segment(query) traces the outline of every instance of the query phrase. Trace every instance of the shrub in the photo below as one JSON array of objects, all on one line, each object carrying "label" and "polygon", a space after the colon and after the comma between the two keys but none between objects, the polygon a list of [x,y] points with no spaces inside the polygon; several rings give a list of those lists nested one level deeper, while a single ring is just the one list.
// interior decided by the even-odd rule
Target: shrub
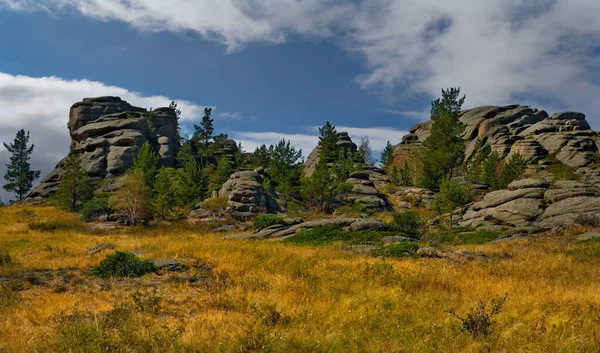
[{"label": "shrub", "polygon": [[467,184],[458,182],[449,177],[445,177],[441,183],[439,193],[435,195],[435,198],[432,207],[439,215],[449,213],[450,215],[449,219],[451,228],[453,225],[452,212],[458,207],[463,206],[471,202],[473,197],[471,187]]},{"label": "shrub", "polygon": [[419,245],[415,242],[400,242],[400,243],[393,245],[379,248],[372,251],[370,255],[377,256],[390,257],[399,258],[406,257],[410,257],[414,256],[419,248]]},{"label": "shrub", "polygon": [[462,317],[456,314],[455,310],[450,310],[450,315],[460,320],[462,324],[463,331],[467,332],[474,336],[485,335],[489,334],[491,332],[492,320],[495,315],[499,314],[507,298],[507,294],[502,297],[492,300],[491,307],[489,312],[486,304],[481,300],[476,307],[471,309],[465,318]]},{"label": "shrub", "polygon": [[283,224],[283,218],[280,216],[272,214],[262,214],[255,218],[253,226],[255,231],[259,231],[270,226],[277,224]]},{"label": "shrub", "polygon": [[302,245],[325,245],[337,242],[341,242],[354,245],[363,244],[380,244],[383,237],[390,234],[386,232],[374,231],[362,231],[346,232],[338,226],[323,226],[305,230],[294,236],[284,240],[284,242]]},{"label": "shrub", "polygon": [[107,199],[103,198],[96,198],[98,199],[93,199],[85,203],[82,208],[81,214],[81,218],[86,221],[91,221],[97,219],[101,216],[107,214],[111,212]]},{"label": "shrub", "polygon": [[32,230],[43,232],[50,232],[59,230],[63,231],[70,230],[81,230],[84,228],[78,223],[68,223],[57,221],[52,221],[50,222],[41,222],[29,223],[28,228]]},{"label": "shrub", "polygon": [[422,232],[423,223],[417,213],[413,211],[407,211],[402,213],[393,215],[393,219],[390,225],[394,231],[398,232],[405,236],[413,238],[419,238]]},{"label": "shrub", "polygon": [[226,197],[213,197],[206,200],[202,202],[202,207],[212,212],[221,212],[227,209],[227,207],[228,197],[224,196]]},{"label": "shrub", "polygon": [[115,253],[108,256],[97,266],[92,269],[92,274],[103,278],[110,277],[140,277],[149,272],[153,272],[155,268],[152,261],[140,259],[133,254],[125,252],[116,251]]}]

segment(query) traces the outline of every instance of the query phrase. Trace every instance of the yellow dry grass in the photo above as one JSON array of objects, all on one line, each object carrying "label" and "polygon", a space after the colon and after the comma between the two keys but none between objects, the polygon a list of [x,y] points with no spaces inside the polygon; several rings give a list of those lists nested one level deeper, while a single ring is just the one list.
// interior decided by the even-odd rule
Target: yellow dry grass
[{"label": "yellow dry grass", "polygon": [[[145,346],[124,342],[111,346],[110,351],[217,351],[232,352],[255,351],[290,352],[599,352],[600,347],[600,264],[594,259],[566,254],[566,250],[573,247],[573,239],[559,238],[454,247],[484,253],[498,260],[492,261],[451,262],[439,259],[421,259],[383,260],[352,253],[339,246],[317,247],[290,245],[273,241],[253,242],[222,240],[223,234],[206,234],[193,227],[181,225],[131,229],[103,234],[87,231],[85,227],[50,231],[31,230],[29,224],[43,222],[78,224],[77,216],[48,207],[0,207],[0,249],[7,249],[16,264],[0,265],[0,276],[14,276],[25,271],[48,269],[80,269],[68,283],[59,278],[41,283],[25,284],[10,300],[4,295],[5,306],[0,305],[0,352],[92,351],[93,333],[81,331],[82,321],[66,319],[87,312],[93,329],[98,327],[98,318],[124,303],[131,303],[131,294],[139,290],[146,294],[154,287],[162,300],[157,313],[138,314],[126,326],[155,343]],[[174,257],[194,258],[212,267],[208,277],[195,282],[184,280],[191,272],[146,275],[138,279],[96,279],[88,271],[112,251],[86,256],[86,248],[99,243],[111,243],[123,251],[143,250],[140,257],[151,259]],[[495,318],[491,334],[474,337],[461,330],[461,323],[447,312],[453,309],[464,316],[480,300],[487,301],[508,295],[505,307]],[[171,334],[176,326],[182,328],[181,335]]]}]

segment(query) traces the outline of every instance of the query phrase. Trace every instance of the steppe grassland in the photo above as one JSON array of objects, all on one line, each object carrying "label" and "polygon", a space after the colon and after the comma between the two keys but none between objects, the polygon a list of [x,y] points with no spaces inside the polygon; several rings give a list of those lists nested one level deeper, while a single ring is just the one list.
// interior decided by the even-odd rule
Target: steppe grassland
[{"label": "steppe grassland", "polygon": [[[0,265],[0,277],[16,279],[19,285],[4,284],[0,297],[0,352],[63,351],[71,352],[116,351],[178,351],[371,352],[514,352],[596,352],[600,346],[600,242],[576,243],[570,235],[580,230],[572,229],[565,236],[479,245],[457,245],[446,247],[484,253],[494,260],[456,262],[438,259],[380,259],[358,254],[340,244],[324,247],[296,246],[275,241],[246,242],[221,239],[224,233],[211,233],[185,223],[102,232],[89,231],[77,216],[51,207],[11,206],[0,208],[0,248],[9,253],[11,262]],[[88,272],[112,251],[86,256],[86,249],[99,243],[112,243],[121,251],[142,251],[140,257],[150,259],[178,257],[197,259],[204,269],[188,269],[183,272],[152,274],[136,279],[97,279]],[[463,331],[461,322],[448,313],[451,309],[464,316],[481,300],[487,303],[506,294],[507,299],[501,312],[495,316],[491,334],[475,336]],[[31,271],[68,269],[69,276],[38,280],[31,277]],[[106,319],[111,314],[122,314],[124,318],[114,321]]]}]

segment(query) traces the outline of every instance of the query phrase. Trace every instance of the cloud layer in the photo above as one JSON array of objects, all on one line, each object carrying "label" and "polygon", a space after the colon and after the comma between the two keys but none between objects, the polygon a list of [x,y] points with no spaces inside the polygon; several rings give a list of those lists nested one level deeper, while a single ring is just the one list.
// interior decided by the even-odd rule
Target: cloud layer
[{"label": "cloud layer", "polygon": [[328,40],[365,59],[365,71],[356,80],[365,89],[380,91],[387,100],[409,95],[430,98],[438,96],[441,87],[460,86],[467,95],[467,105],[519,103],[545,107],[549,110],[579,110],[588,114],[593,125],[597,120],[595,112],[600,108],[599,61],[597,53],[600,34],[600,2],[596,0],[489,0],[483,1],[461,0],[448,1],[430,0],[373,0],[355,1],[333,0],[221,0],[217,1],[161,0],[0,0],[0,7],[15,11],[47,11],[59,14],[63,11],[75,11],[85,16],[104,21],[115,20],[124,22],[139,30],[152,31],[194,32],[202,38],[223,42],[228,51],[242,50],[244,46],[254,42],[283,43],[293,35]]}]

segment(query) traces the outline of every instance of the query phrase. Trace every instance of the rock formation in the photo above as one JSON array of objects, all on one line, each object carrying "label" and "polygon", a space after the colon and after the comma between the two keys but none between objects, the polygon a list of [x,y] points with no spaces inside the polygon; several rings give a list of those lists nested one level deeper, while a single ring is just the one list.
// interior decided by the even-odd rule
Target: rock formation
[{"label": "rock formation", "polygon": [[[318,144],[309,155],[305,162],[304,167],[304,176],[309,177],[313,174],[316,169],[320,159],[320,147]],[[346,153],[353,153],[357,152],[358,147],[351,139],[347,132],[339,132],[337,145],[343,148]]]},{"label": "rock formation", "polygon": [[[100,97],[96,98],[87,98],[73,105],[70,110],[68,125],[71,138],[71,150],[81,158],[82,165],[92,180],[100,180],[110,176],[118,176],[123,174],[131,165],[141,145],[148,141],[159,155],[164,166],[174,167],[178,145],[177,136],[178,121],[174,110],[170,108],[159,108],[150,112],[142,108],[135,107],[117,97]],[[62,175],[63,159],[50,174],[43,179],[38,187],[30,194],[30,198],[47,197],[57,190]]]},{"label": "rock formation", "polygon": [[363,206],[367,211],[372,212],[389,209],[389,205],[384,195],[381,194],[376,188],[375,182],[389,184],[391,180],[382,169],[370,166],[365,166],[363,170],[350,175],[350,177],[346,182],[352,185],[352,189],[349,195],[346,196],[346,200],[350,201],[355,204]]},{"label": "rock formation", "polygon": [[[594,140],[597,135],[586,122],[584,114],[572,112],[557,113],[550,117],[546,112],[524,106],[514,105],[510,106],[485,106],[463,111],[459,120],[466,125],[464,137],[467,141],[466,155],[467,161],[475,152],[477,141],[490,144],[493,151],[497,151],[502,159],[518,151],[529,163],[535,163],[549,155],[554,155],[556,159],[569,166],[576,168],[588,166],[596,160],[598,152],[598,148]],[[409,134],[403,137],[402,142],[394,147],[394,164],[400,164],[410,156],[410,152],[421,145],[424,140],[429,136],[432,121],[417,124],[409,130]]]},{"label": "rock formation", "polygon": [[567,226],[579,222],[584,217],[596,218],[600,223],[600,195],[600,191],[596,186],[578,181],[564,180],[551,183],[543,180],[525,179],[510,183],[507,190],[500,190],[491,192],[485,195],[482,201],[474,203],[461,218],[460,222],[461,226],[484,227],[505,226],[518,228],[531,227],[552,228],[558,226]]}]

